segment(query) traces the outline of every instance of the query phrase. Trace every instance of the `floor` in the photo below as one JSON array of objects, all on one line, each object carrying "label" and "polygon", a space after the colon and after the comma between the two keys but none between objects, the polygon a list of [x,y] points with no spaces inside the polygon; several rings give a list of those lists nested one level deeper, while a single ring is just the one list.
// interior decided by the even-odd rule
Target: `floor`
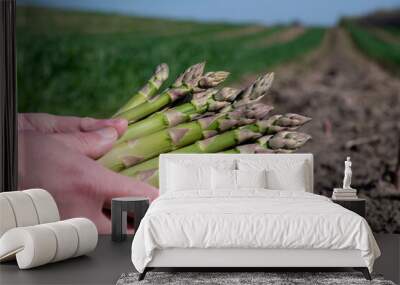
[{"label": "floor", "polygon": [[400,284],[400,234],[374,234],[378,244],[381,251],[381,257],[376,260],[374,267],[374,271],[384,275],[385,279],[391,280],[397,284]]},{"label": "floor", "polygon": [[[130,260],[130,252],[131,238],[124,242],[118,243],[112,242],[110,236],[99,236],[99,244],[96,250],[87,256],[84,256],[28,270],[19,270],[14,262],[5,263],[0,265],[0,285],[29,284],[115,284],[121,274],[125,272],[130,272],[135,271]],[[392,280],[396,283],[400,283],[400,235],[377,234],[376,238],[384,256],[377,260],[375,267],[375,271],[384,275],[386,279]]]},{"label": "floor", "polygon": [[68,260],[43,266],[28,270],[19,270],[15,262],[4,263],[0,265],[0,285],[29,284],[115,284],[122,273],[135,271],[130,259],[130,255],[131,239],[127,239],[125,242],[116,243],[111,241],[111,236],[99,236],[99,242],[96,250],[87,256],[83,256]]}]

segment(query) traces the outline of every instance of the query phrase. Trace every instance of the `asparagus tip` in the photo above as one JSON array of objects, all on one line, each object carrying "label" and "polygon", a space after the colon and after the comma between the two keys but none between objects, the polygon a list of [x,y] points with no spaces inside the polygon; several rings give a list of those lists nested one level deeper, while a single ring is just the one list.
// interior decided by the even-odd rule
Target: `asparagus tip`
[{"label": "asparagus tip", "polygon": [[247,106],[247,108],[246,117],[251,118],[258,119],[256,120],[261,120],[265,118],[269,112],[273,110],[273,106],[261,103],[258,103]]},{"label": "asparagus tip", "polygon": [[199,80],[198,85],[201,88],[209,88],[214,87],[218,85],[222,82],[228,77],[230,73],[225,71],[218,71],[216,72],[209,72],[207,73]]},{"label": "asparagus tip", "polygon": [[295,150],[299,148],[304,145],[307,141],[311,139],[311,136],[307,134],[299,132],[282,131],[275,135],[266,142],[271,149],[278,149]]},{"label": "asparagus tip", "polygon": [[192,103],[199,108],[203,107],[207,103],[210,98],[216,94],[217,94],[218,90],[213,88],[209,88],[211,89],[207,89],[204,91],[196,93],[194,93],[192,99]]},{"label": "asparagus tip", "polygon": [[311,118],[304,116],[296,114],[288,113],[289,114],[281,115],[274,115],[267,119],[261,120],[260,119],[257,123],[260,128],[269,133],[271,132],[275,133],[283,131],[294,130],[311,120]]},{"label": "asparagus tip", "polygon": [[194,77],[198,77],[202,75],[203,74],[206,62],[201,62],[199,63],[198,63],[192,66],[193,75]]},{"label": "asparagus tip", "polygon": [[196,85],[197,82],[203,73],[205,65],[205,62],[201,62],[191,66],[185,70],[182,74],[180,74],[176,80],[173,85],[173,87],[179,87],[184,83],[190,85]]},{"label": "asparagus tip", "polygon": [[240,90],[235,88],[228,87],[224,87],[216,94],[215,99],[218,101],[227,101],[231,102],[234,101],[240,92]]},{"label": "asparagus tip", "polygon": [[270,88],[272,85],[272,84],[274,77],[274,73],[268,73],[258,78],[254,83],[254,88],[253,92],[250,92],[249,97],[251,99],[259,99],[263,97]]},{"label": "asparagus tip", "polygon": [[285,126],[285,124],[289,124],[286,126],[296,126],[303,125],[312,120],[312,118],[305,116],[293,113],[286,113],[280,120],[282,125]]},{"label": "asparagus tip", "polygon": [[169,75],[169,68],[167,64],[166,63],[162,63],[156,67],[156,69],[155,73],[156,73],[158,78],[163,81],[167,79]]},{"label": "asparagus tip", "polygon": [[248,87],[244,89],[241,93],[239,97],[239,100],[234,103],[235,107],[248,104],[259,100],[264,97],[264,96],[270,88],[272,84],[274,77],[274,73],[268,73],[258,78]]},{"label": "asparagus tip", "polygon": [[204,72],[205,62],[203,62],[194,65],[188,68],[183,77],[182,82],[190,86],[196,86],[199,80],[200,80],[203,73]]}]

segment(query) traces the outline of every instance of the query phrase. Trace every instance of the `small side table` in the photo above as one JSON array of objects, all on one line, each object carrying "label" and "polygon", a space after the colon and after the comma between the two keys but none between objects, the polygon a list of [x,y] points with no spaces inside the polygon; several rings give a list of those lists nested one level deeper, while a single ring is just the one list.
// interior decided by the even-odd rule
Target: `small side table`
[{"label": "small side table", "polygon": [[127,213],[133,213],[134,219],[134,226],[135,230],[137,230],[141,221],[145,214],[149,206],[149,199],[145,197],[121,197],[119,198],[113,198],[111,204],[112,235],[112,241],[122,241],[126,239],[127,223]]},{"label": "small side table", "polygon": [[365,218],[366,212],[366,200],[357,198],[358,199],[332,199],[333,202],[340,205],[345,208],[356,213],[364,218]]}]

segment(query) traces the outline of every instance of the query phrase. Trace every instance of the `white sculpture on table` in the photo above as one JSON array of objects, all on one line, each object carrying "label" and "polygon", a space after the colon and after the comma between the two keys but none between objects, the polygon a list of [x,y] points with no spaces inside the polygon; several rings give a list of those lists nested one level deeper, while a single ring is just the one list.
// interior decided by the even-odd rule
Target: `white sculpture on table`
[{"label": "white sculpture on table", "polygon": [[348,158],[347,156],[347,160],[345,162],[345,167],[343,183],[343,189],[352,189],[351,187],[352,169],[351,170],[352,163],[349,156]]},{"label": "white sculpture on table", "polygon": [[342,188],[334,188],[333,194],[332,195],[332,199],[357,199],[357,190],[351,187],[352,171],[352,163],[349,156],[346,160],[345,163],[345,168],[344,175],[343,184]]}]

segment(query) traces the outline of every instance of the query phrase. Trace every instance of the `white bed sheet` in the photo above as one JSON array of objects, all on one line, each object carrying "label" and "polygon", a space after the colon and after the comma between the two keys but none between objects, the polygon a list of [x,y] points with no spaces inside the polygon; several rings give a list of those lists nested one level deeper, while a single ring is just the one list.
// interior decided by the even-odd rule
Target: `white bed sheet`
[{"label": "white bed sheet", "polygon": [[373,236],[370,228],[364,218],[332,202],[326,197],[309,193],[297,191],[283,191],[259,189],[246,189],[248,190],[220,192],[218,197],[197,191],[173,192],[164,194],[154,201],[142,221],[135,235],[132,245],[132,261],[136,269],[141,273],[152,258],[155,249],[178,248],[267,248],[280,249],[284,248],[295,249],[359,249],[366,265],[372,273],[373,262],[380,255],[380,251]]}]

